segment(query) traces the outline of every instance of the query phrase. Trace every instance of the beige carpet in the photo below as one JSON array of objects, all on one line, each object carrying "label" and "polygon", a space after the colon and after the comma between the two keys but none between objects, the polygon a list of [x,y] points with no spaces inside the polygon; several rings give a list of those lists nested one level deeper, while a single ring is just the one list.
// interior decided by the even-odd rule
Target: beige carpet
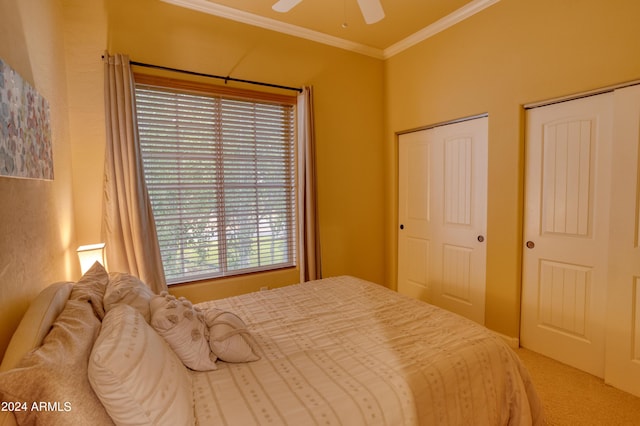
[{"label": "beige carpet", "polygon": [[605,384],[603,380],[574,368],[570,367],[526,349],[521,348],[516,351],[528,369],[544,406],[548,424],[557,426],[572,425],[640,425],[640,399],[610,386]]}]

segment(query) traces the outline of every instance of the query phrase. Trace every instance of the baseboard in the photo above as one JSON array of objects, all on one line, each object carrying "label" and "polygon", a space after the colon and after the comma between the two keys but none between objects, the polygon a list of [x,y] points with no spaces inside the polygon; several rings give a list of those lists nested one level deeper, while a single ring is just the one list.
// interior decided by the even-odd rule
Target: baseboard
[{"label": "baseboard", "polygon": [[513,349],[518,349],[520,346],[518,337],[511,337],[495,331],[492,331],[498,336],[504,340],[507,345]]}]

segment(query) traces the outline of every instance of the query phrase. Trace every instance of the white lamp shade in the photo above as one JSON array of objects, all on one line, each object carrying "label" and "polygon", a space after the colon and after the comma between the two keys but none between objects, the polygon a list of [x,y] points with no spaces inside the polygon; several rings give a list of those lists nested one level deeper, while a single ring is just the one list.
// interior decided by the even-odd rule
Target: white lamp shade
[{"label": "white lamp shade", "polygon": [[80,262],[81,267],[81,271],[83,275],[91,268],[96,261],[100,263],[104,266],[104,253],[105,243],[99,243],[97,244],[85,245],[78,247],[77,251]]}]

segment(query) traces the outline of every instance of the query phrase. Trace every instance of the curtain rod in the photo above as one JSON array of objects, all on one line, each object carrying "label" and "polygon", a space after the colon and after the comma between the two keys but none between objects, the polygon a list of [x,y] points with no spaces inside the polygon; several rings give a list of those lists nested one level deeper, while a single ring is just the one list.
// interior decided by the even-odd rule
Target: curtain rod
[{"label": "curtain rod", "polygon": [[234,78],[228,76],[227,77],[185,70],[150,64],[134,61],[130,61],[130,64],[136,66],[151,68],[180,73],[204,77],[224,80],[225,84],[229,81],[251,84],[294,91],[301,93],[304,89],[267,83]]}]

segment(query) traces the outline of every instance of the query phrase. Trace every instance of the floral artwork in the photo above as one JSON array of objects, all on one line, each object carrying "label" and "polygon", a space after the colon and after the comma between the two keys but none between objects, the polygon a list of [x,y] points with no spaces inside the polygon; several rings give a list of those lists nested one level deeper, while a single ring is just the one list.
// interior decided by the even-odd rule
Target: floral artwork
[{"label": "floral artwork", "polygon": [[47,101],[13,69],[0,58],[0,176],[53,180],[53,162],[51,132],[49,117],[49,107]]}]

